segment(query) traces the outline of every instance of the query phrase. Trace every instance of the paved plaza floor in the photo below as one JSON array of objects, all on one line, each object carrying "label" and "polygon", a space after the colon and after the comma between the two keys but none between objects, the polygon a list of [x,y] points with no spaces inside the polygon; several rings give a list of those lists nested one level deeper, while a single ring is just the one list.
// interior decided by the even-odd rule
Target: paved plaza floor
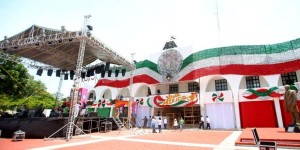
[{"label": "paved plaza floor", "polygon": [[235,142],[238,138],[242,131],[230,131],[210,130],[190,129],[186,129],[181,132],[178,129],[177,131],[171,130],[163,130],[162,133],[151,133],[151,129],[136,129],[134,130],[114,131],[103,133],[94,133],[82,136],[74,136],[71,140],[67,141],[59,138],[49,140],[39,139],[25,139],[22,141],[12,141],[12,139],[6,139],[4,138],[0,139],[0,150],[25,150],[23,149],[39,150],[56,149],[63,150],[92,149],[115,150],[213,150],[229,150],[233,149],[246,150],[256,150],[259,148],[255,146],[235,146]]}]

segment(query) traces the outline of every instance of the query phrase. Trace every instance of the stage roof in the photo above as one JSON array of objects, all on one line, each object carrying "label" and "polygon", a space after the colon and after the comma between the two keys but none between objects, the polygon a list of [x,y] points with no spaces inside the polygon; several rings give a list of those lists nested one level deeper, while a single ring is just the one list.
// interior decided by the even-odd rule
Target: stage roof
[{"label": "stage roof", "polygon": [[49,65],[54,68],[69,70],[76,70],[80,40],[84,38],[86,39],[86,44],[84,57],[82,66],[85,66],[99,59],[103,63],[109,62],[111,64],[121,65],[126,67],[131,70],[134,68],[134,65],[129,61],[122,57],[114,51],[109,47],[99,40],[90,33],[86,35],[82,35],[80,31],[67,31],[63,28],[59,30],[52,29],[35,25],[33,25],[24,31],[18,34],[0,41],[0,50],[3,50],[3,52],[15,55],[33,60],[42,63]]}]

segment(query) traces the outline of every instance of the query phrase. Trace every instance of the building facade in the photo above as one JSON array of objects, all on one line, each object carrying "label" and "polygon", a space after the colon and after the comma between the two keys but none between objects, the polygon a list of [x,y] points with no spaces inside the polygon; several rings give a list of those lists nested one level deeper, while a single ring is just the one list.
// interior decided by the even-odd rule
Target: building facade
[{"label": "building facade", "polygon": [[211,128],[218,129],[238,129],[250,127],[283,127],[289,124],[291,120],[285,109],[283,97],[284,91],[283,85],[289,84],[293,89],[297,90],[300,73],[300,39],[291,40],[286,42],[268,45],[249,45],[233,46],[209,49],[188,53],[183,49],[178,48],[172,39],[166,43],[161,53],[157,55],[157,59],[136,62],[136,70],[120,73],[121,68],[113,67],[98,79],[93,86],[84,86],[88,91],[87,99],[91,111],[97,111],[100,116],[105,117],[116,117],[116,112],[123,117],[127,117],[128,110],[137,121],[136,125],[142,125],[142,119],[146,116],[149,120],[149,116],[167,117],[170,128],[175,117],[178,121],[181,116],[185,121],[187,127],[198,127],[201,116],[209,116]]}]

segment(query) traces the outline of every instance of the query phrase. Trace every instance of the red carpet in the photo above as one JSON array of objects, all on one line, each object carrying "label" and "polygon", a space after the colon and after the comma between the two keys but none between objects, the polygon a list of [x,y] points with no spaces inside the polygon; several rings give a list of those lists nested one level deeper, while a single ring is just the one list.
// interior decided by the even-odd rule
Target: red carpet
[{"label": "red carpet", "polygon": [[[300,148],[300,133],[293,133],[285,132],[285,129],[283,128],[257,128],[257,132],[261,141],[274,141],[276,142],[278,147],[291,147]],[[253,136],[251,130],[252,128],[245,128],[242,133],[235,143],[237,145],[243,146],[244,145],[251,145],[251,146],[255,145]]]}]

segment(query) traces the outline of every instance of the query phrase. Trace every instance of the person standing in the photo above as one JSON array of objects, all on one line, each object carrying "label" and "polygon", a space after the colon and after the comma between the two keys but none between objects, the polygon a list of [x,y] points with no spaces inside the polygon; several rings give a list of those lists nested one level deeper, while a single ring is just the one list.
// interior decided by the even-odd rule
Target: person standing
[{"label": "person standing", "polygon": [[297,95],[295,90],[291,90],[289,85],[285,85],[284,87],[285,89],[284,98],[286,110],[290,115],[292,120],[292,124],[291,122],[290,126],[296,126],[294,125],[300,126],[299,110],[297,104]]},{"label": "person standing", "polygon": [[204,129],[204,119],[202,115],[201,116],[200,124],[199,128],[202,129],[200,128]]},{"label": "person standing", "polygon": [[164,128],[167,129],[167,118],[165,116],[163,121],[164,123]]},{"label": "person standing", "polygon": [[77,117],[80,109],[80,105],[78,101],[74,106],[75,111],[74,112],[74,117]]},{"label": "person standing", "polygon": [[207,125],[206,124],[206,129],[211,129],[210,124],[210,119],[207,115],[206,117],[206,121]]},{"label": "person standing", "polygon": [[159,133],[163,132],[162,131],[161,129],[162,123],[161,117],[159,117],[158,123]]},{"label": "person standing", "polygon": [[184,122],[183,118],[181,116],[180,122],[179,120],[180,131],[182,131],[183,130]]},{"label": "person standing", "polygon": [[152,129],[152,133],[156,133],[155,124],[156,126],[156,120],[154,116],[153,116],[151,121]]},{"label": "person standing", "polygon": [[143,122],[143,128],[146,128],[148,120],[146,116],[145,116],[143,120],[142,118]]},{"label": "person standing", "polygon": [[174,118],[174,123],[173,124],[175,132],[178,126],[178,123],[176,118]]}]

